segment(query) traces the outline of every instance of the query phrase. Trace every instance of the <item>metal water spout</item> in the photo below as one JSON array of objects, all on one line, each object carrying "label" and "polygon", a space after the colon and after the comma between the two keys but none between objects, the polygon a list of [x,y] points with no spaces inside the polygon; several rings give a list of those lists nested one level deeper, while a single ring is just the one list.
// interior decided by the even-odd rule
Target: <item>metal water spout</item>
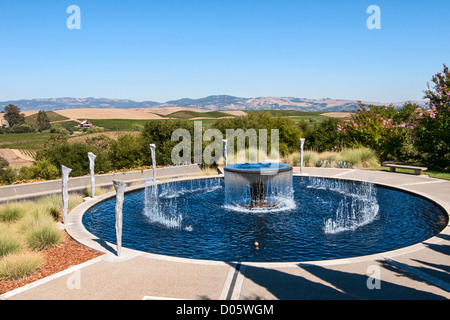
[{"label": "metal water spout", "polygon": [[117,180],[113,180],[114,187],[116,191],[116,197],[115,216],[116,220],[115,225],[116,230],[117,252],[117,256],[120,256],[121,252],[122,244],[122,240],[123,218],[123,208],[124,196],[124,192],[126,185],[123,181]]},{"label": "metal water spout", "polygon": [[223,150],[224,162],[224,166],[227,166],[227,140],[223,140]]},{"label": "metal water spout", "polygon": [[305,140],[306,139],[302,138],[300,140],[300,153],[301,157],[300,162],[300,174],[303,174],[303,160],[304,148],[304,144]]},{"label": "metal water spout", "polygon": [[68,212],[68,188],[69,174],[73,170],[69,168],[62,165],[61,164],[62,178],[62,194],[63,214],[63,222],[65,225],[66,221]]},{"label": "metal water spout", "polygon": [[153,180],[156,181],[156,167],[155,152],[156,148],[155,144],[150,144],[151,154],[152,161],[153,173]]},{"label": "metal water spout", "polygon": [[89,163],[90,172],[91,186],[91,196],[92,198],[95,197],[95,174],[94,170],[95,166],[95,161],[96,155],[91,152],[88,153]]}]

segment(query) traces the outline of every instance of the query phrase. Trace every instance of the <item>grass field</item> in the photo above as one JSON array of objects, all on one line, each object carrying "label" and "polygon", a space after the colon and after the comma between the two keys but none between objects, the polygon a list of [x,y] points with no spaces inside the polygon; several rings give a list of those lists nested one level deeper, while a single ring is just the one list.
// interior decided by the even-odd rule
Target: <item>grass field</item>
[{"label": "grass field", "polygon": [[42,149],[50,136],[50,133],[18,133],[16,134],[0,134],[0,148],[21,149],[33,150],[37,150]]},{"label": "grass field", "polygon": [[137,120],[131,119],[133,120],[127,119],[89,119],[87,120],[96,126],[104,128],[105,130],[114,131],[126,131],[139,130],[139,127],[143,127],[147,122],[156,120]]},{"label": "grass field", "polygon": [[[45,111],[50,122],[67,120],[69,119],[52,111]],[[36,124],[38,115],[37,113],[26,117],[25,119],[26,123],[32,126]]]}]

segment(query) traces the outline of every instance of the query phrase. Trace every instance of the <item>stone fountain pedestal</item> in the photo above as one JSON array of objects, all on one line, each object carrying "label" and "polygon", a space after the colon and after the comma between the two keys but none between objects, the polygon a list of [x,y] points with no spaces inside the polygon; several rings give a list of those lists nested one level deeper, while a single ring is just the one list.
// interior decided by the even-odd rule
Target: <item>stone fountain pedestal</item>
[{"label": "stone fountain pedestal", "polygon": [[292,166],[282,163],[242,163],[229,165],[224,168],[225,188],[225,200],[226,204],[237,205],[252,208],[261,208],[274,207],[278,205],[278,200],[283,197],[292,197],[292,178],[293,170]]}]

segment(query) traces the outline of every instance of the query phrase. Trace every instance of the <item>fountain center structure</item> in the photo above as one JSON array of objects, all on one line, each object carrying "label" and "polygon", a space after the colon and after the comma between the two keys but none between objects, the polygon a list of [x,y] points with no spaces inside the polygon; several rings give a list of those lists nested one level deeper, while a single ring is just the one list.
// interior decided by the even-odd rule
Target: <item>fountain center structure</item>
[{"label": "fountain center structure", "polygon": [[227,165],[224,169],[225,189],[225,201],[226,205],[236,206],[253,209],[256,208],[272,208],[277,207],[282,203],[293,198],[293,166],[282,163],[259,163],[243,163]]}]

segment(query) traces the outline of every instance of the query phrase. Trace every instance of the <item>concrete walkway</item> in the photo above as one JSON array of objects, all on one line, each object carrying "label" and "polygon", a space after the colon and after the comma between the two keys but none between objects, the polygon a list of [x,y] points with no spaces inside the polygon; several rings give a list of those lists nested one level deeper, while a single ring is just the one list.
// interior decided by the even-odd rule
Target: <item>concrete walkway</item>
[{"label": "concrete walkway", "polygon": [[[450,230],[449,226],[440,234],[422,243],[386,253],[347,259],[289,263],[230,263],[194,260],[162,256],[122,248],[122,257],[115,257],[115,245],[107,243],[88,233],[80,223],[83,212],[93,204],[86,201],[70,213],[67,232],[78,241],[105,253],[98,258],[5,294],[0,298],[13,300],[58,299],[191,299],[233,300],[244,299],[278,299],[283,300],[306,299],[450,299]],[[396,173],[343,169],[304,168],[304,172],[312,176],[337,177],[344,179],[369,180],[375,183],[401,188],[431,198],[450,213],[450,182],[427,177]]]}]

